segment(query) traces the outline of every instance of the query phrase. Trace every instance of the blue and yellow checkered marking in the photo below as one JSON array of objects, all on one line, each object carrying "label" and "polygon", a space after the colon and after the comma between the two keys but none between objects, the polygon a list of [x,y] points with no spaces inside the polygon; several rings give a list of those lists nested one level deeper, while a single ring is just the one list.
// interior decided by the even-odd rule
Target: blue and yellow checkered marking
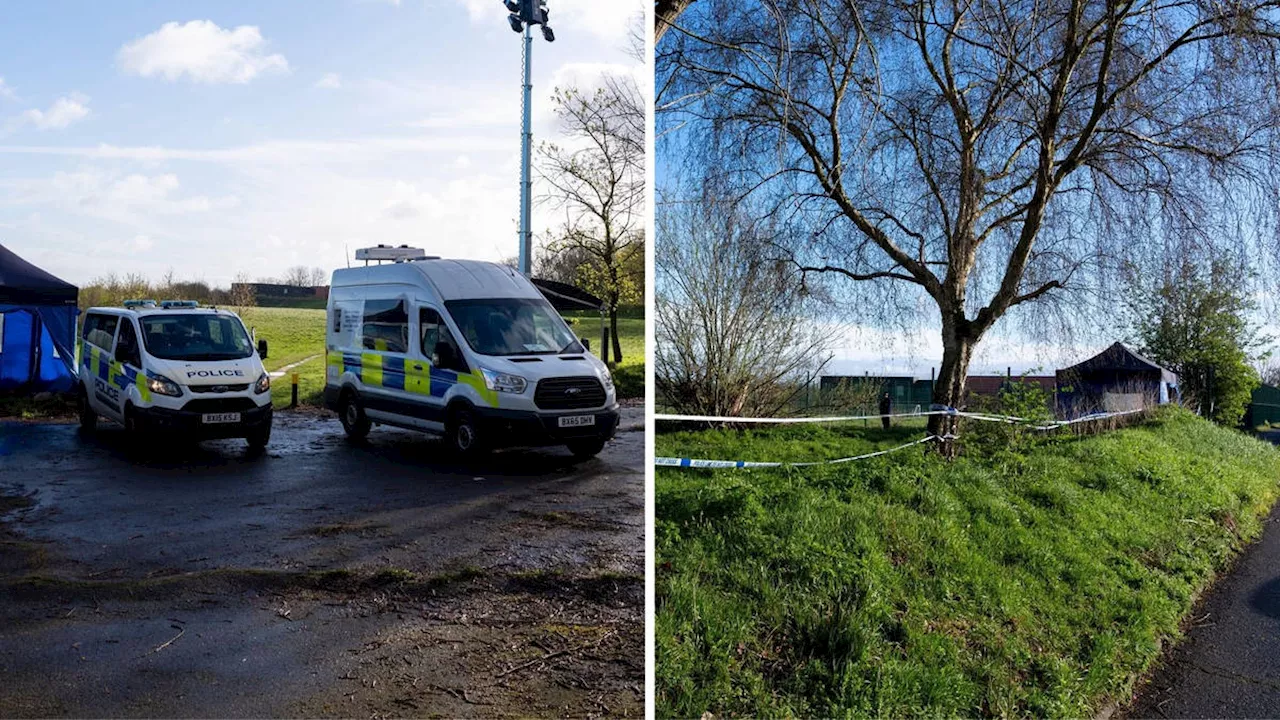
[{"label": "blue and yellow checkered marking", "polygon": [[122,364],[108,357],[106,353],[94,346],[81,342],[81,365],[86,373],[120,389],[125,390],[131,385],[136,386],[142,401],[150,402],[152,395],[147,383],[147,375],[142,371],[129,365]]},{"label": "blue and yellow checkered marking", "polygon": [[481,397],[492,406],[498,406],[496,392],[488,390],[478,371],[468,374],[463,374],[434,367],[427,362],[418,360],[407,360],[402,356],[391,356],[370,352],[358,354],[329,351],[327,355],[327,364],[337,370],[338,375],[350,373],[357,377],[364,386],[406,391],[410,393],[440,399],[445,397],[451,387],[461,383],[473,387]]}]

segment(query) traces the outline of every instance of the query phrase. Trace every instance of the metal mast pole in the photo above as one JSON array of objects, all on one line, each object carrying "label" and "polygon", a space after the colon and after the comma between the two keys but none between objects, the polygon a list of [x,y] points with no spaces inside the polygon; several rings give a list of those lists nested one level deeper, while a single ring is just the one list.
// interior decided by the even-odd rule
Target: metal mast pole
[{"label": "metal mast pole", "polygon": [[519,236],[519,271],[528,277],[532,277],[531,178],[531,150],[532,140],[531,117],[531,79],[532,45],[531,25],[526,24],[524,28],[523,68],[522,137],[521,202],[521,214]]}]

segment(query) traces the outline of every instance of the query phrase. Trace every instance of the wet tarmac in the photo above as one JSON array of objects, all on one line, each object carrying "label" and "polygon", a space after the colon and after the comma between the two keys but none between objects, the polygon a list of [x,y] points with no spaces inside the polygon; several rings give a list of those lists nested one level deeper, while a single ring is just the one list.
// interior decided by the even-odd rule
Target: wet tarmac
[{"label": "wet tarmac", "polygon": [[241,440],[130,449],[116,428],[83,436],[73,425],[0,423],[0,677],[0,716],[183,716],[339,715],[353,716],[633,715],[643,713],[643,410],[625,409],[622,431],[598,458],[578,463],[561,448],[499,451],[468,467],[445,458],[439,443],[416,433],[377,428],[365,444],[350,444],[329,415],[281,413],[268,452],[255,457]]}]

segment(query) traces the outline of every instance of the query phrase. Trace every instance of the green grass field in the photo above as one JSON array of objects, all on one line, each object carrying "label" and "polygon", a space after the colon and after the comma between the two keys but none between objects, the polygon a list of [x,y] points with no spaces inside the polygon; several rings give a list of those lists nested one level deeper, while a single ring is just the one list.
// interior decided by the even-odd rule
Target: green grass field
[{"label": "green grass field", "polygon": [[[1093,436],[991,442],[952,462],[917,448],[847,465],[780,470],[658,470],[656,480],[658,716],[747,715],[889,716],[1090,716],[1109,701],[1126,702],[1136,681],[1178,631],[1197,594],[1261,527],[1260,519],[1276,500],[1280,455],[1272,446],[1173,409],[1142,425]],[[715,459],[800,460],[849,456],[919,438],[919,428],[866,429],[854,426],[682,431],[659,434],[657,454]]]}]

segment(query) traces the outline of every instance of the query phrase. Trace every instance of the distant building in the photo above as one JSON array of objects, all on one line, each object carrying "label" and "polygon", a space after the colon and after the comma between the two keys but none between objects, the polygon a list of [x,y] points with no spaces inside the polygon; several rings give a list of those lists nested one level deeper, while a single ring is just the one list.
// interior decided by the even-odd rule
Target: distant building
[{"label": "distant building", "polygon": [[256,303],[260,305],[268,305],[280,302],[315,299],[327,300],[329,292],[329,286],[299,286],[264,283],[233,283],[231,287],[231,297],[241,297],[247,291],[252,293]]}]

